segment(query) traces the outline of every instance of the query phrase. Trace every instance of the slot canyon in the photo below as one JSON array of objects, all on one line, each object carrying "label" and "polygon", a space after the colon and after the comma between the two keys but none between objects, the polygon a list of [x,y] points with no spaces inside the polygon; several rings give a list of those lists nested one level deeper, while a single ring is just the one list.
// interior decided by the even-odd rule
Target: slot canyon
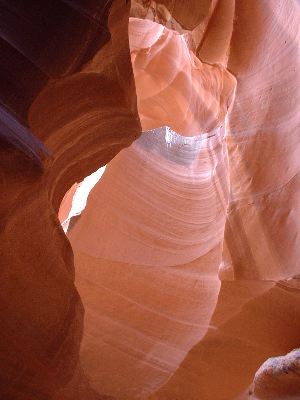
[{"label": "slot canyon", "polygon": [[0,0],[0,177],[0,257],[1,263],[0,400],[300,400],[300,15],[300,0],[66,0],[38,1]]}]

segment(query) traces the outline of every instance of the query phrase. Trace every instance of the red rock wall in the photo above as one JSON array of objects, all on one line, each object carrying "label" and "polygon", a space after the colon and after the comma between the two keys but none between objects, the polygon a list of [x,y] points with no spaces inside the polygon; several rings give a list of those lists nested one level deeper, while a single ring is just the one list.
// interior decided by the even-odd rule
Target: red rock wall
[{"label": "red rock wall", "polygon": [[[224,265],[221,275],[224,279],[230,279],[232,270],[237,281],[223,281],[216,309],[211,324],[216,326],[217,330],[209,332],[201,342],[195,346],[171,380],[152,398],[159,399],[233,399],[244,394],[243,399],[248,398],[245,390],[250,384],[257,368],[267,357],[283,354],[299,346],[300,340],[298,321],[299,307],[299,284],[297,278],[281,284],[275,282],[299,274],[299,218],[293,216],[299,215],[299,162],[298,158],[299,118],[298,108],[299,98],[299,43],[299,5],[295,2],[236,2],[234,27],[230,50],[229,67],[238,80],[235,103],[229,119],[230,127],[228,139],[229,161],[231,172],[231,199],[225,235]],[[271,384],[261,390],[266,397],[270,387],[269,398],[274,398],[274,390]],[[281,392],[282,400],[290,395],[288,389],[285,396]],[[293,391],[294,398],[299,398],[299,392]]]},{"label": "red rock wall", "polygon": [[[56,399],[77,398],[86,400],[95,396],[78,370],[78,354],[83,328],[83,307],[74,284],[74,270],[72,249],[61,228],[57,216],[58,209],[64,194],[71,185],[110,160],[122,148],[139,135],[140,127],[135,106],[135,97],[128,45],[127,25],[129,6],[125,1],[115,1],[110,11],[109,24],[111,38],[107,45],[106,62],[101,71],[88,73],[77,72],[96,52],[89,53],[87,47],[93,26],[105,32],[105,25],[93,23],[105,8],[108,2],[89,4],[71,3],[70,12],[51,17],[53,9],[44,13],[40,10],[44,5],[34,5],[20,14],[21,21],[32,18],[25,13],[31,12],[45,28],[51,23],[52,31],[44,31],[50,41],[43,42],[43,37],[32,34],[49,58],[35,58],[26,47],[31,41],[31,35],[24,33],[23,42],[18,31],[18,19],[3,19],[16,29],[13,33],[20,42],[18,57],[25,57],[24,65],[29,61],[39,68],[44,69],[51,78],[58,74],[59,79],[51,79],[41,93],[40,82],[33,69],[18,69],[18,60],[8,56],[5,68],[12,73],[11,79],[23,85],[18,93],[1,74],[2,84],[8,85],[12,97],[3,96],[4,107],[9,107],[25,127],[26,123],[22,118],[33,98],[28,117],[31,132],[44,143],[50,154],[43,162],[42,167],[38,167],[31,159],[36,159],[33,136],[25,137],[21,128],[15,124],[10,125],[14,130],[11,136],[6,135],[1,143],[1,299],[1,378],[0,397],[7,400],[50,399],[57,393]],[[3,32],[3,36],[14,49],[19,44]],[[97,49],[103,44],[102,35],[96,32]],[[30,83],[39,89],[32,92],[26,90]],[[7,8],[14,7],[20,10],[14,3],[0,5]],[[82,20],[88,28],[82,31],[79,25]],[[78,47],[65,51],[69,43]],[[76,10],[77,19],[73,20],[73,5]],[[89,6],[95,14],[89,16]],[[52,54],[47,46],[54,46]],[[22,95],[27,102],[22,103]],[[1,64],[6,62],[2,56]]]},{"label": "red rock wall", "polygon": [[[74,284],[73,252],[57,220],[58,209],[65,192],[74,184],[109,161],[140,134],[133,77],[128,46],[127,25],[130,4],[126,1],[115,0],[109,14],[110,39],[104,26],[108,2],[56,1],[49,6],[33,2],[25,7],[16,2],[1,1],[0,71],[1,131],[1,290],[1,344],[0,397],[10,400],[71,399],[95,399],[98,395],[90,387],[79,363],[79,347],[83,332],[83,307]],[[296,0],[224,1],[183,2],[184,1],[136,2],[137,16],[154,19],[181,33],[190,30],[198,56],[204,61],[211,62],[221,59],[237,78],[236,99],[229,118],[227,138],[230,174],[230,196],[221,274],[224,279],[208,333],[189,353],[168,382],[153,395],[153,399],[232,400],[245,394],[260,364],[269,357],[287,353],[300,343],[298,280],[286,280],[299,273],[299,112],[299,5]],[[263,375],[257,374],[255,394],[268,399]],[[145,296],[137,280],[127,288],[140,298]],[[109,298],[102,293],[99,298],[104,307]],[[128,380],[122,383],[125,387],[132,383]],[[99,276],[99,284],[103,284],[103,276]],[[120,272],[114,264],[115,274]]]}]

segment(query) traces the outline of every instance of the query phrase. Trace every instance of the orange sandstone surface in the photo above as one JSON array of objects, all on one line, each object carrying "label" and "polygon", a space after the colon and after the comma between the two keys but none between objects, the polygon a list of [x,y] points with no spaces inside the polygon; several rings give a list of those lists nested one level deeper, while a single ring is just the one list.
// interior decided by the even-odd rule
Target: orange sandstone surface
[{"label": "orange sandstone surface", "polygon": [[143,400],[300,400],[299,356],[300,338],[300,245],[299,138],[300,62],[299,52],[300,6],[297,0],[163,0],[57,1],[50,4],[30,2],[25,6],[17,2],[2,1],[0,18],[0,144],[1,199],[0,249],[1,261],[0,399],[9,400]]}]

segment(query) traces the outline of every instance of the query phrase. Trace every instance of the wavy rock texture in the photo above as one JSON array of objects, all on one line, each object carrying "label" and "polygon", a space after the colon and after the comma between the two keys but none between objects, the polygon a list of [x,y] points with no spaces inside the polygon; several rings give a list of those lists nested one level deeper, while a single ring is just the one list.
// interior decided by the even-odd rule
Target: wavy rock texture
[{"label": "wavy rock texture", "polygon": [[[129,148],[121,152],[107,165],[105,173],[90,195],[87,206],[79,220],[68,235],[75,253],[76,283],[86,310],[85,331],[81,349],[82,365],[95,389],[124,399],[145,398],[170,378],[193,345],[205,335],[215,306],[220,286],[218,271],[220,265],[229,192],[229,180],[224,118],[234,95],[236,80],[223,66],[204,64],[191,53],[183,36],[151,21],[130,19],[129,29],[133,68],[137,90],[138,109],[143,129],[151,129],[166,123],[183,134],[177,134],[169,128],[161,128],[146,132]],[[103,366],[98,365],[100,353]],[[200,133],[190,138],[191,132]],[[199,134],[205,130],[211,132]]]},{"label": "wavy rock texture", "polygon": [[255,371],[266,358],[285,353],[299,346],[300,338],[297,317],[299,310],[299,291],[291,292],[284,287],[275,285],[276,281],[299,273],[299,219],[292,216],[299,214],[299,162],[298,157],[299,133],[299,115],[297,107],[299,99],[299,6],[296,2],[237,2],[235,12],[236,17],[231,44],[229,67],[237,77],[238,82],[235,103],[229,118],[230,132],[227,138],[231,176],[231,197],[225,235],[225,246],[222,276],[226,278],[234,276],[239,281],[223,282],[212,324],[218,315],[224,315],[222,320],[216,320],[216,331],[212,331],[193,349],[172,378],[156,396],[157,399],[234,399],[241,395],[253,378]]},{"label": "wavy rock texture", "polygon": [[258,368],[268,357],[283,354],[287,350],[297,347],[299,343],[299,325],[298,316],[300,309],[299,292],[292,292],[276,285],[271,282],[245,281],[222,281],[221,288],[216,308],[207,335],[190,352],[179,368],[167,384],[150,399],[159,399],[188,398],[194,400],[201,398],[206,399],[248,399],[247,395],[242,396],[251,383]]},{"label": "wavy rock texture", "polygon": [[138,102],[139,114],[143,130],[157,128],[163,125],[169,126],[175,131],[183,135],[190,136],[203,132],[209,132],[223,123],[228,109],[232,101],[236,82],[234,77],[220,64],[211,65],[202,63],[190,50],[184,36],[165,28],[161,25],[148,21],[132,18],[129,25],[130,41]]},{"label": "wavy rock texture", "polygon": [[[276,281],[289,277],[299,271],[297,248],[298,221],[291,216],[297,212],[297,172],[300,164],[294,159],[298,120],[295,108],[299,94],[298,56],[295,50],[297,33],[299,28],[299,10],[296,3],[285,4],[261,2],[238,4],[235,10],[236,17],[229,57],[229,66],[238,78],[237,97],[230,116],[227,140],[231,175],[231,197],[225,235],[226,244],[221,267],[221,278],[226,279],[236,277],[239,281],[223,282],[216,309],[207,334],[191,352],[168,383],[152,398],[159,399],[187,398],[192,399],[233,399],[241,395],[250,384],[256,370],[263,361],[270,356],[286,352],[299,345],[299,328],[296,316],[299,311],[299,295],[296,290],[291,294],[284,285],[275,285]],[[158,126],[161,121],[153,121],[146,125],[148,115],[153,107],[143,107],[141,99],[152,100],[158,92],[164,88],[157,77],[154,83],[148,83],[158,68],[137,58],[135,66],[139,111],[144,129]],[[207,25],[205,37],[197,53],[212,63],[216,58],[215,48],[210,46],[219,36],[225,44],[229,40],[217,30],[218,8],[224,9],[225,5],[220,2],[215,8]],[[149,57],[148,46],[159,43],[163,30],[159,28],[156,32],[140,40],[146,52],[143,57]],[[141,83],[145,66],[152,69],[151,76],[146,79],[147,91],[139,90],[139,65],[141,72]],[[121,242],[126,243],[127,255],[133,255],[132,247],[128,247],[128,238],[122,239],[112,246],[116,246],[114,254],[122,253]],[[286,105],[282,105],[282,87],[289,87],[290,99]],[[80,283],[88,293],[88,285],[81,274]],[[272,164],[268,165],[261,154],[269,154]],[[93,261],[82,261],[82,255],[78,263],[86,266]],[[227,35],[233,31],[229,24],[225,24]],[[165,76],[170,76],[176,69],[173,65]],[[108,253],[111,246],[105,244],[106,257],[111,258]],[[296,137],[292,145],[285,137]],[[90,244],[90,248],[101,247],[99,238],[97,246]],[[252,39],[246,47],[244,37]],[[296,258],[291,263],[286,254]],[[171,119],[167,122],[175,128],[174,123]],[[230,16],[232,12],[231,5],[227,10]],[[115,290],[115,297],[120,290],[119,286]],[[170,63],[159,67],[166,69]],[[108,286],[103,274],[104,286]],[[181,91],[186,85],[183,80]],[[145,109],[147,117],[142,116]],[[170,83],[176,81],[170,77]]]},{"label": "wavy rock texture", "polygon": [[[1,320],[1,339],[0,398],[10,400],[75,399],[93,400],[101,398],[91,390],[79,364],[78,354],[83,328],[83,307],[74,284],[74,269],[72,249],[59,224],[57,213],[62,197],[70,186],[106,163],[122,148],[128,145],[139,135],[140,127],[136,110],[133,78],[128,47],[127,25],[129,6],[125,1],[115,1],[110,11],[108,24],[112,36],[108,43],[106,18],[108,2],[52,2],[50,6],[29,1],[24,7],[18,2],[5,2],[1,3],[1,37],[1,86],[1,100],[5,113],[1,113],[1,121],[5,126],[1,132]],[[101,52],[105,54],[106,62],[98,72],[83,72],[83,65]],[[102,32],[106,38],[105,49],[98,50],[103,44]],[[28,109],[30,132],[26,122]]]},{"label": "wavy rock texture", "polygon": [[[300,97],[299,76],[299,31],[299,23],[300,11],[297,2],[282,3],[254,2],[251,6],[237,5],[236,13],[238,17],[232,41],[231,56],[229,66],[236,75],[239,83],[235,105],[230,117],[231,133],[228,139],[230,157],[232,198],[229,217],[227,243],[231,242],[234,266],[237,276],[265,279],[279,279],[290,277],[299,272],[299,260],[298,255],[299,241],[299,220],[291,217],[299,211],[299,164],[298,155],[299,137],[298,133],[299,117],[297,106]],[[248,48],[243,48],[241,44],[244,37],[252,37]],[[247,24],[250,12],[257,25]],[[241,241],[247,243],[242,252],[238,251]],[[229,234],[235,228],[237,224],[241,225],[234,235]],[[261,244],[259,250],[255,244],[258,239]],[[263,163],[267,155],[268,161],[264,168]],[[258,101],[260,105],[260,110],[256,105]],[[248,111],[241,112],[242,108]]]},{"label": "wavy rock texture", "polygon": [[[224,67],[206,65],[222,62],[237,78],[236,98],[227,122],[227,148],[220,136],[205,140],[199,154],[207,164],[204,175],[199,159],[176,145],[176,135],[164,135],[174,146],[142,139],[115,157],[103,177],[103,184],[113,178],[114,182],[104,194],[112,211],[124,182],[128,182],[124,206],[133,215],[139,212],[129,204],[140,195],[146,182],[150,182],[154,198],[159,198],[156,179],[148,173],[146,181],[140,178],[145,169],[139,157],[144,154],[148,163],[154,159],[166,168],[160,172],[164,195],[172,191],[171,203],[199,186],[203,208],[197,209],[193,200],[190,208],[177,206],[176,233],[163,223],[159,215],[168,211],[168,222],[176,217],[168,208],[170,201],[159,208],[144,199],[144,218],[150,228],[138,243],[139,265],[131,262],[132,253],[122,251],[121,242],[113,243],[100,251],[117,250],[119,259],[104,260],[76,251],[75,257],[78,264],[77,284],[86,304],[86,328],[82,348],[83,370],[79,361],[79,347],[83,331],[83,307],[75,287],[72,250],[59,225],[57,213],[64,194],[72,185],[107,163],[123,148],[130,145],[140,132],[127,37],[129,1],[114,0],[111,9],[108,1],[57,0],[50,3],[2,1],[0,37],[1,205],[1,338],[0,397],[10,400],[73,399],[95,400],[103,393],[118,393],[120,398],[143,396],[153,391],[172,376],[151,398],[158,400],[229,400],[250,398],[249,388],[257,370],[267,358],[280,356],[299,346],[299,290],[296,277],[299,272],[299,104],[299,2],[273,0],[134,1],[130,15],[155,21],[175,30],[174,35],[161,28],[156,43],[154,34],[148,38],[159,49],[161,35],[171,53],[178,49],[170,39],[182,33],[188,45],[201,60],[192,59],[201,69],[200,79],[214,84],[209,86],[211,114],[209,129],[217,127],[216,111],[219,107],[220,82],[231,81],[231,75],[222,74]],[[182,40],[177,56],[185,70],[178,79],[167,83],[190,96],[192,112],[202,115],[189,132],[189,119],[179,118],[181,111],[176,102],[179,93],[149,82],[158,68],[168,78],[179,66],[174,62],[147,63],[146,37],[142,36],[144,50],[136,56],[136,75],[145,67],[151,72],[146,88],[155,90],[150,96],[144,91],[138,92],[150,112],[161,89],[171,102],[178,124],[162,115],[162,120],[142,110],[143,103],[138,104],[144,130],[168,124],[182,134],[191,135],[204,128],[209,114],[203,107],[195,109],[195,98],[203,92],[195,83],[185,90],[192,76],[186,60],[187,48]],[[211,235],[209,217],[216,227],[215,245],[204,255],[201,240],[193,248],[195,260],[185,259],[179,239],[193,210],[198,216],[199,226],[207,223],[207,238]],[[265,372],[263,367],[257,372],[254,384],[255,395],[266,398],[298,396],[297,379],[290,378],[296,388],[292,393],[289,376]],[[156,234],[161,240],[160,229],[170,234],[163,247],[168,250],[162,259],[149,266],[150,256],[142,245]],[[121,219],[122,237],[129,246],[138,228]],[[178,171],[194,170],[188,174],[174,175],[169,167],[175,158]],[[152,230],[148,211],[154,208],[159,222]],[[91,389],[84,370],[92,377],[98,393]],[[279,362],[287,366],[296,353],[292,353]],[[78,229],[85,219],[82,215],[71,232]],[[225,90],[224,113],[231,90]],[[208,157],[210,142],[217,157]],[[225,242],[223,247],[221,232],[225,225]],[[106,19],[109,9],[109,38]],[[225,207],[229,201],[228,212],[225,223]],[[217,271],[220,264],[221,290]],[[122,182],[115,179],[116,174],[124,177]],[[179,191],[180,178],[186,183]],[[129,177],[121,161],[128,165]],[[131,236],[123,234],[130,227]],[[135,362],[127,362],[133,354]]]},{"label": "wavy rock texture", "polygon": [[[174,137],[179,141],[167,144],[161,130],[145,134],[129,148],[123,151],[108,165],[102,178],[90,195],[87,207],[69,235],[75,253],[76,283],[86,310],[85,333],[82,344],[82,363],[94,388],[119,397],[129,399],[144,397],[166,381],[176,369],[190,348],[202,338],[206,331],[219,292],[218,268],[220,261],[225,221],[225,212],[228,195],[224,190],[228,178],[227,157],[222,140],[222,130],[218,130],[214,138],[197,138],[198,142],[186,143],[182,137]],[[99,353],[104,367],[99,365]]]}]

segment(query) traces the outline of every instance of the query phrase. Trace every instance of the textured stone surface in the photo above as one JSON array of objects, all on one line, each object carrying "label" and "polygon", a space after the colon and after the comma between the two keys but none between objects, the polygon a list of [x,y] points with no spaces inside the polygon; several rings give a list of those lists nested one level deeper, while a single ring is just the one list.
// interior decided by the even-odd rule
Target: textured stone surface
[{"label": "textured stone surface", "polygon": [[[169,129],[158,129],[144,133],[133,145],[119,153],[107,166],[102,178],[92,191],[85,210],[68,235],[75,253],[76,283],[86,311],[85,330],[81,351],[82,364],[94,389],[125,399],[140,399],[152,393],[170,378],[193,345],[205,335],[216,303],[220,285],[218,274],[221,257],[229,192],[228,162],[225,138],[225,115],[233,100],[236,80],[223,66],[212,66],[202,63],[190,52],[183,37],[176,32],[168,30],[154,22],[131,19],[129,25],[130,42],[137,94],[138,109],[143,130],[167,124],[181,133],[177,134]],[[193,132],[198,136],[188,137]],[[102,362],[98,362],[100,353]]]},{"label": "textured stone surface", "polygon": [[[192,30],[200,24],[206,17],[210,10],[211,5],[216,2],[212,0],[205,0],[201,1],[193,0],[161,0],[157,1],[149,0],[132,0],[132,14],[141,18],[154,18],[158,22],[166,26],[171,27],[177,27],[176,22],[180,24],[181,27],[187,30]],[[172,21],[176,24],[172,26]]]},{"label": "textured stone surface", "polygon": [[[227,159],[220,131],[214,138],[200,140],[201,149],[195,152],[193,161],[189,161],[190,149],[177,148],[175,143],[170,143],[170,150],[161,132],[157,134],[146,133],[129,148],[124,150],[107,165],[105,173],[90,195],[86,208],[68,235],[75,253],[76,283],[86,310],[85,333],[82,344],[82,363],[94,387],[98,389],[105,388],[105,392],[128,399],[139,398],[150,393],[170,377],[191,347],[201,339],[206,332],[216,301],[219,289],[218,268],[221,256],[227,194],[222,192],[223,198],[219,198],[219,188],[226,185]],[[103,362],[99,366],[99,353]]]},{"label": "textured stone surface", "polygon": [[[88,73],[82,71],[83,63],[77,65],[82,72],[68,70],[68,74],[62,73],[57,80],[51,80],[38,95],[34,92],[34,101],[24,85],[21,90],[25,100],[31,102],[28,118],[31,132],[25,130],[26,122],[22,120],[22,110],[26,109],[19,94],[10,86],[11,97],[4,96],[4,100],[14,99],[15,103],[4,102],[4,108],[9,107],[12,119],[20,118],[21,122],[10,122],[7,118],[2,120],[12,130],[1,135],[1,319],[1,364],[0,397],[9,400],[35,400],[50,399],[57,392],[56,399],[96,399],[80,370],[78,354],[83,328],[83,307],[74,284],[74,270],[72,249],[59,224],[57,213],[62,197],[71,185],[110,160],[121,148],[130,144],[140,130],[135,104],[135,94],[132,89],[133,81],[128,44],[127,25],[129,6],[125,1],[115,1],[110,11],[109,22],[111,38],[105,47],[107,64],[103,65],[103,69]],[[47,11],[45,15],[33,3],[26,12],[34,12],[38,20],[49,18],[53,26],[53,36],[58,35],[59,43],[56,47],[56,60],[49,59],[49,63],[65,69],[59,55],[60,51],[67,57],[65,50],[67,44],[58,33],[60,24],[64,25],[64,33],[80,50],[74,50],[77,58],[82,49],[85,56],[89,28],[83,46],[76,40],[72,41],[72,32],[80,27],[71,19],[73,11],[55,21]],[[17,69],[20,65],[8,55],[7,61],[1,56],[1,62],[9,72],[16,73],[15,81],[34,87],[38,81],[35,70]],[[18,19],[12,22],[21,47],[18,56],[32,61],[27,53],[26,40],[32,40],[24,34],[24,42],[18,33]],[[46,49],[53,41],[49,30],[49,42],[43,40],[43,36],[34,39],[41,40],[40,47]],[[88,24],[87,10],[81,10],[77,1],[79,17]],[[100,6],[95,2],[94,12],[104,10],[105,1]],[[1,69],[1,84],[7,85],[6,76]],[[102,35],[96,35],[98,46],[102,45]],[[106,30],[98,21],[97,27]],[[37,139],[43,140],[44,148]],[[14,44],[7,35],[8,42]],[[21,6],[15,5],[19,11]],[[15,4],[10,2],[9,7]]]},{"label": "textured stone surface", "polygon": [[217,305],[210,324],[211,328],[201,342],[192,349],[177,371],[169,381],[152,399],[181,399],[188,398],[192,400],[201,399],[246,399],[242,395],[252,382],[255,372],[268,357],[283,354],[298,345],[300,339],[299,334],[300,329],[298,316],[300,309],[300,298],[299,294],[280,288],[272,282],[254,281],[223,281],[221,287]]},{"label": "textured stone surface", "polygon": [[[241,283],[237,282],[223,283],[215,313],[226,316],[229,305],[236,318],[227,320],[226,329],[230,329],[230,335],[223,331],[223,327],[218,325],[212,340],[210,333],[193,349],[172,378],[157,395],[156,399],[233,399],[242,395],[253,379],[255,372],[267,357],[286,353],[299,345],[300,339],[298,321],[299,293],[284,289],[282,284],[269,289],[270,283],[299,273],[299,219],[293,216],[299,214],[299,161],[298,157],[299,133],[299,117],[297,105],[299,101],[299,54],[296,49],[299,45],[299,5],[295,2],[237,2],[235,12],[236,16],[229,61],[229,68],[236,75],[238,83],[235,103],[229,118],[230,132],[227,139],[231,174],[231,199],[225,234],[225,246],[223,258],[224,276],[230,276],[230,270],[238,280],[242,280],[245,293],[251,294],[252,299],[247,309],[238,310],[238,305],[244,294],[236,291]],[[260,297],[255,287],[267,292]],[[259,317],[256,306],[262,311]],[[225,289],[230,284],[231,292]],[[212,344],[209,348],[206,339]]]},{"label": "textured stone surface", "polygon": [[144,131],[162,126],[170,126],[174,131],[186,136],[191,136],[210,131],[224,123],[225,117],[228,109],[233,100],[236,82],[235,78],[227,70],[222,64],[211,65],[201,62],[189,48],[184,36],[168,29],[156,23],[132,18],[129,25],[130,41],[138,102],[138,109],[142,127]]},{"label": "textured stone surface", "polygon": [[264,400],[271,399],[298,399],[300,396],[300,350],[297,349],[284,356],[271,358],[264,363],[255,374],[254,385],[254,395],[256,395],[258,399]]},{"label": "textured stone surface", "polygon": [[[122,218],[123,239],[105,246],[123,259],[96,260],[76,251],[78,267],[76,282],[86,304],[86,329],[82,346],[83,369],[79,361],[79,347],[83,331],[83,307],[75,287],[73,252],[57,220],[58,209],[67,190],[110,160],[140,134],[141,126],[138,118],[134,83],[128,46],[127,27],[130,4],[126,0],[104,1],[59,0],[50,3],[1,1],[0,55],[1,219],[1,334],[0,397],[10,400],[72,399],[97,400],[104,393],[118,393],[120,398],[149,393],[165,383],[151,398],[177,400],[297,399],[298,391],[295,363],[297,352],[283,356],[299,346],[299,193],[299,1],[293,0],[132,1],[131,16],[159,22],[176,32],[172,34],[162,28],[153,49],[160,51],[160,44],[176,57],[153,57],[160,62],[147,64],[147,41],[156,41],[154,34],[139,40],[145,48],[134,61],[138,97],[144,101],[138,103],[142,126],[146,129],[168,124],[183,135],[199,133],[210,120],[209,130],[223,121],[214,114],[222,102],[217,100],[226,75],[230,82],[223,96],[229,98],[231,75],[222,72],[226,64],[237,80],[236,98],[227,122],[227,138],[216,146],[228,153],[228,164],[212,158],[207,166],[210,178],[200,178],[201,209],[191,207],[198,219],[219,216],[217,225],[207,226],[199,242],[216,230],[216,245],[206,254],[201,254],[201,247],[194,246],[193,254],[179,250],[178,239],[190,217],[187,207],[178,208],[178,199],[196,183],[173,186],[183,178],[179,172],[160,185],[157,178],[141,179],[144,166],[136,154],[147,153],[149,162],[154,151],[156,167],[169,165],[170,150],[149,144],[137,150],[138,143],[120,153],[109,166],[103,183],[113,181],[105,192],[111,211],[125,181],[132,193],[124,198],[124,209],[139,196],[148,181],[151,195],[158,195],[153,188],[157,185],[167,199],[168,189],[176,201],[177,222],[173,226],[169,219],[157,218],[154,232],[169,231],[176,237],[172,265],[168,254],[164,256],[164,265],[153,256],[154,265],[149,264],[150,255],[138,246],[139,264],[132,263],[134,251],[127,237],[135,232]],[[186,57],[187,48],[182,41],[174,47],[170,38],[181,33],[195,55],[190,62],[202,72],[192,76]],[[190,117],[178,124],[181,110],[188,105],[192,114],[202,115],[189,132]],[[172,118],[153,106],[163,92],[172,110]],[[203,186],[223,182],[220,202]],[[102,375],[102,380],[92,380],[98,393],[91,389],[84,371]],[[203,96],[199,110],[194,107],[203,94],[199,79],[209,83],[205,88],[210,100]],[[143,77],[143,68],[149,72],[148,78],[138,82],[138,70]],[[141,349],[130,364],[127,359],[134,349]],[[156,76],[157,71],[163,72],[167,88]],[[209,120],[203,99],[207,100],[212,113]],[[229,204],[225,225],[225,211],[215,205]],[[219,265],[222,282],[220,293],[217,272]],[[149,232],[140,230],[143,244]],[[269,357],[276,357],[263,366],[257,370]],[[218,162],[223,174],[213,168]],[[74,230],[83,220],[83,215],[74,225]],[[207,161],[208,145],[202,153]],[[148,210],[142,219],[151,220]],[[167,240],[162,247],[173,248]],[[157,215],[166,208],[157,206]],[[108,11],[110,37],[106,25]],[[66,215],[71,205],[64,203]],[[224,242],[220,233],[225,226]],[[123,251],[125,242],[130,252]],[[172,181],[172,191],[166,185]]]}]

